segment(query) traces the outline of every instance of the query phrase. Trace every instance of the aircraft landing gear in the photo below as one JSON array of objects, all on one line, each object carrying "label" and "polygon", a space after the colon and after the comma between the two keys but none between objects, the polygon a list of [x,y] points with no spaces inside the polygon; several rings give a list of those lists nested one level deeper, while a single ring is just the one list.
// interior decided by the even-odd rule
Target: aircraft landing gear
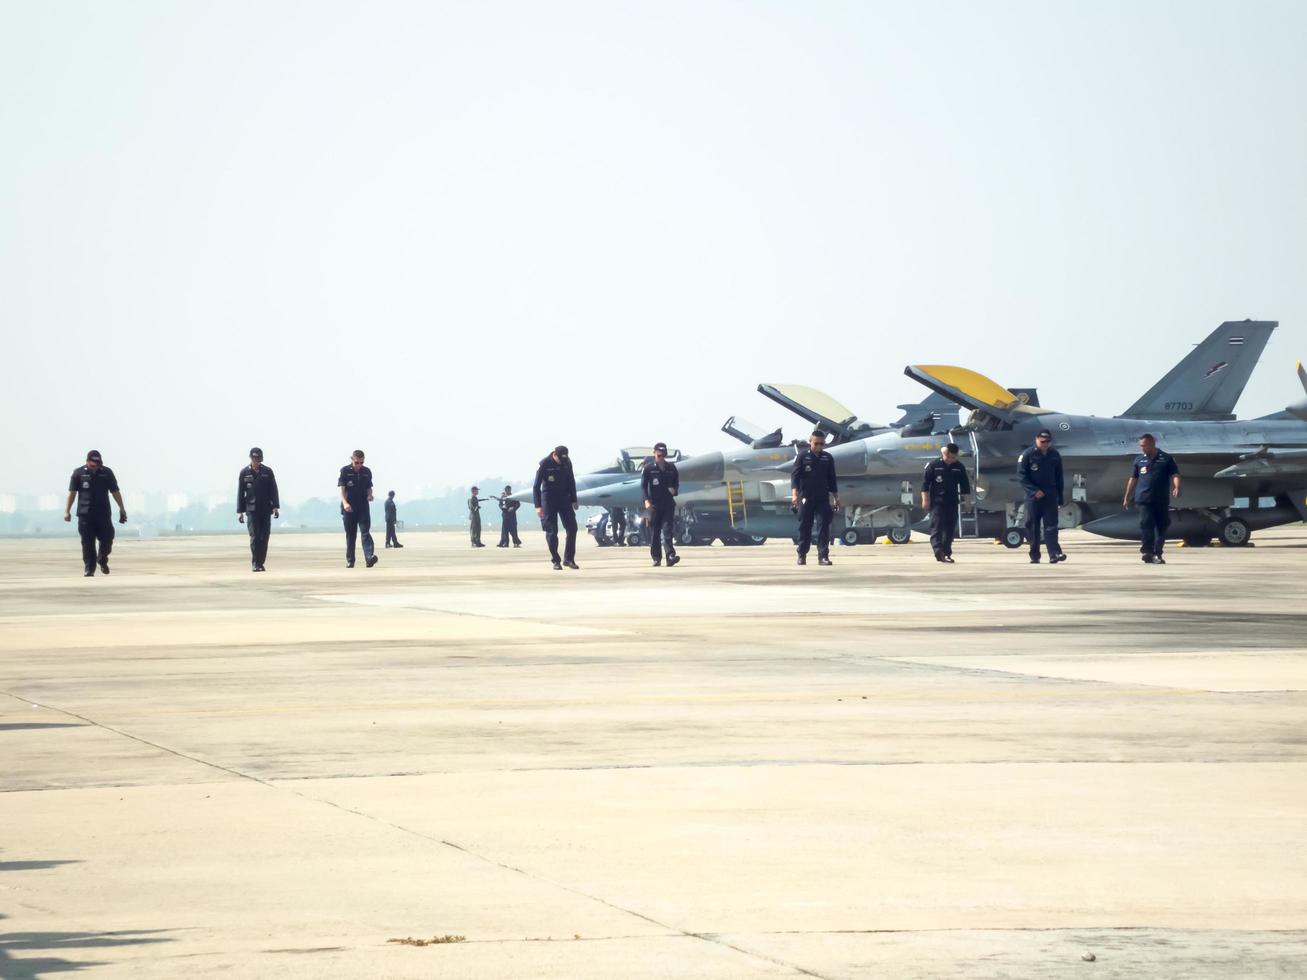
[{"label": "aircraft landing gear", "polygon": [[860,541],[859,532],[855,529],[851,528],[842,533],[841,539],[844,545],[849,546],[857,545]]},{"label": "aircraft landing gear", "polygon": [[1026,541],[1024,529],[1017,527],[1008,527],[1003,534],[1002,542],[1006,548],[1013,549],[1020,548]]},{"label": "aircraft landing gear", "polygon": [[1234,517],[1224,520],[1217,531],[1222,544],[1228,547],[1239,547],[1246,546],[1249,542],[1251,532],[1246,522],[1239,518]]},{"label": "aircraft landing gear", "polygon": [[888,529],[887,538],[892,544],[899,545],[908,543],[911,538],[911,529],[906,527],[896,527]]}]

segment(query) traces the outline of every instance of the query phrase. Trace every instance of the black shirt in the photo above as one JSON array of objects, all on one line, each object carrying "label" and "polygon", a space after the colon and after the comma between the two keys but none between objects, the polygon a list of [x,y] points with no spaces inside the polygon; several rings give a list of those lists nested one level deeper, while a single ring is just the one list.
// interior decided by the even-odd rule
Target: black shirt
[{"label": "black shirt", "polygon": [[823,449],[819,454],[807,449],[797,457],[792,472],[792,488],[800,491],[801,498],[820,499],[823,494],[834,494],[838,493],[835,462],[834,457]]},{"label": "black shirt", "polygon": [[533,485],[533,505],[540,508],[545,500],[555,507],[573,504],[577,501],[575,481],[569,457],[563,457],[561,462],[555,462],[552,454],[540,461]]},{"label": "black shirt", "polygon": [[516,519],[516,511],[520,508],[521,502],[506,496],[500,500],[498,505],[505,519]]},{"label": "black shirt", "polygon": [[947,462],[942,459],[936,459],[929,463],[924,469],[921,491],[928,493],[931,501],[958,501],[959,494],[969,495],[971,490],[965,466],[959,461]]},{"label": "black shirt", "polygon": [[1041,452],[1038,447],[1032,446],[1022,452],[1018,462],[1018,478],[1028,498],[1033,498],[1037,490],[1041,490],[1047,495],[1055,497],[1060,507],[1063,499],[1063,473],[1060,455],[1056,449],[1050,448],[1045,452]]},{"label": "black shirt", "polygon": [[278,490],[273,470],[265,465],[261,465],[257,471],[251,466],[244,467],[239,474],[237,497],[237,513],[268,513],[279,508]]},{"label": "black shirt", "polygon": [[74,470],[70,478],[69,491],[78,494],[76,512],[78,516],[98,516],[111,514],[110,493],[120,491],[112,469],[102,465],[95,470],[85,465]]},{"label": "black shirt", "polygon": [[[369,508],[368,496],[373,484],[371,471],[367,466],[363,466],[356,472],[352,465],[346,465],[341,469],[337,487],[345,487],[345,496],[355,513],[366,513]],[[344,513],[343,503],[340,510]]]},{"label": "black shirt", "polygon": [[649,500],[656,508],[675,504],[675,491],[679,491],[679,473],[674,463],[665,460],[661,466],[654,461],[645,465],[642,472],[642,491],[644,499]]},{"label": "black shirt", "polygon": [[1137,504],[1161,504],[1169,501],[1171,478],[1179,473],[1178,466],[1170,455],[1159,450],[1151,460],[1146,454],[1137,455],[1133,465],[1133,477],[1136,481],[1134,499]]},{"label": "black shirt", "polygon": [[384,505],[384,509],[385,519],[387,523],[396,523],[397,519],[397,510],[396,505],[393,499],[388,497]]}]

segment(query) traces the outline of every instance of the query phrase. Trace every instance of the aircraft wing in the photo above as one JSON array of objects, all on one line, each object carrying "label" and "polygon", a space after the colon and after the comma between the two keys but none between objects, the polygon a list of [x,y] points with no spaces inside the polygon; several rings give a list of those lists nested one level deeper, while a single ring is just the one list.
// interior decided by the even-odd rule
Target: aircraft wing
[{"label": "aircraft wing", "polygon": [[908,365],[903,373],[959,405],[984,412],[1009,422],[1042,414],[1051,414],[1049,410],[1027,404],[1017,395],[983,375],[965,368],[947,365]]}]

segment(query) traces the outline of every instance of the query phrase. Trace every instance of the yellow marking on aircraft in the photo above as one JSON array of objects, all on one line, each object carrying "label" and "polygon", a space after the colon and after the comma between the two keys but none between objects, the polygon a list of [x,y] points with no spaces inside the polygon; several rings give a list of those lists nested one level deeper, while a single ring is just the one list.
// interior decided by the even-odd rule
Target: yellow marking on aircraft
[{"label": "yellow marking on aircraft", "polygon": [[908,451],[919,450],[928,450],[937,449],[941,447],[944,443],[931,443],[922,443],[904,444],[901,448]]}]

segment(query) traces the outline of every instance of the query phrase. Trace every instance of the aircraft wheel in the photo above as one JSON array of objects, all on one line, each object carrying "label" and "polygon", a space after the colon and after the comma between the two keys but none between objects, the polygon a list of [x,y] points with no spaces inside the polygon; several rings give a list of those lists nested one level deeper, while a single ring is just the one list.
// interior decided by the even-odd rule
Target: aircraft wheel
[{"label": "aircraft wheel", "polygon": [[748,536],[742,543],[752,546],[760,546],[766,543],[767,539],[765,536]]},{"label": "aircraft wheel", "polygon": [[847,546],[852,546],[857,545],[860,541],[860,537],[857,530],[852,528],[846,530],[841,537],[843,544]]},{"label": "aircraft wheel", "polygon": [[890,542],[897,545],[905,544],[909,542],[911,538],[911,529],[906,527],[896,527],[889,529],[887,536]]},{"label": "aircraft wheel", "polygon": [[690,546],[696,543],[694,535],[688,528],[683,528],[677,536],[677,542],[684,546]]},{"label": "aircraft wheel", "polygon": [[634,547],[642,545],[642,536],[639,531],[632,531],[627,536],[627,545]]},{"label": "aircraft wheel", "polygon": [[1250,530],[1246,522],[1239,518],[1229,518],[1222,523],[1219,530],[1219,536],[1223,545],[1231,547],[1240,547],[1248,544],[1250,537]]},{"label": "aircraft wheel", "polygon": [[1183,538],[1183,542],[1186,547],[1195,548],[1208,547],[1212,542],[1212,538],[1208,536],[1192,536]]},{"label": "aircraft wheel", "polygon": [[1022,546],[1026,539],[1024,530],[1019,527],[1008,527],[1004,533],[1002,540],[1004,545],[1010,549],[1016,549]]}]

